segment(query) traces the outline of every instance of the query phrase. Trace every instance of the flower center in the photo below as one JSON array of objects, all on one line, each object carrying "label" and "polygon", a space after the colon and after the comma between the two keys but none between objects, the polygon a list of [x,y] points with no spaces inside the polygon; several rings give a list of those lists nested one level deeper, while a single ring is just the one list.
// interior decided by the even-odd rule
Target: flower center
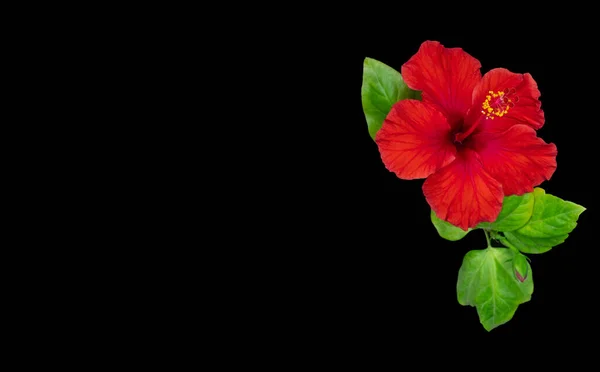
[{"label": "flower center", "polygon": [[493,120],[497,117],[502,117],[508,113],[515,105],[519,101],[519,97],[515,95],[516,91],[514,88],[507,88],[502,91],[489,91],[481,105],[481,109],[479,112],[475,110],[471,110],[467,116],[467,122],[471,123],[466,130],[455,134],[453,140],[454,144],[462,144],[469,135],[473,133],[478,126],[484,121],[489,119]]},{"label": "flower center", "polygon": [[464,125],[464,121],[460,121],[456,126],[456,130],[451,131],[450,136],[451,141],[456,145],[462,145],[462,133],[463,135],[462,129]]},{"label": "flower center", "polygon": [[495,92],[490,90],[486,96],[486,99],[483,101],[481,113],[484,114],[486,119],[490,119],[494,120],[495,117],[501,117],[508,113],[511,108],[514,107],[515,103],[518,102],[518,96],[515,96],[515,88],[508,88],[503,91],[499,91]]}]

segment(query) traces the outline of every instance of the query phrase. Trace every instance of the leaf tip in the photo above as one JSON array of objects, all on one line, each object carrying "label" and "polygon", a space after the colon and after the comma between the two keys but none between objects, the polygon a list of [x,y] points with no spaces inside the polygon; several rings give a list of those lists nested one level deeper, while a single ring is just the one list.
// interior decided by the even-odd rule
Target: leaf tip
[{"label": "leaf tip", "polygon": [[570,202],[573,204],[574,204],[576,213],[576,221],[580,215],[585,211],[588,209],[586,208],[581,205],[574,203]]},{"label": "leaf tip", "polygon": [[483,322],[483,321],[479,323],[481,323],[483,327],[487,332],[491,332],[493,329],[497,328],[497,327],[502,324],[495,324],[494,322],[488,321]]}]

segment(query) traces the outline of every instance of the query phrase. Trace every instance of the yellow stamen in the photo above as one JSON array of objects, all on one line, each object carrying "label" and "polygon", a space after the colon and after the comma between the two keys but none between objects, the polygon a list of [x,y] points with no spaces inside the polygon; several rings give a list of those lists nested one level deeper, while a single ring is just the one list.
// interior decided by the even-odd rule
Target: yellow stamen
[{"label": "yellow stamen", "polygon": [[486,99],[482,104],[482,112],[486,117],[486,119],[492,119],[492,120],[496,117],[501,117],[508,113],[509,109],[514,105],[511,99],[504,97],[505,93],[502,91],[495,92],[493,91],[488,91],[489,95],[486,95]]}]

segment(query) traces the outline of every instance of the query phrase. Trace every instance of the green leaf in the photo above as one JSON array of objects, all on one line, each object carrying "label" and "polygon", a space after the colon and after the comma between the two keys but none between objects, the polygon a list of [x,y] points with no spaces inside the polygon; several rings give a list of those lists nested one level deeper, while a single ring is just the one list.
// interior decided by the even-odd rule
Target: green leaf
[{"label": "green leaf", "polygon": [[455,241],[462,239],[465,235],[469,233],[472,229],[468,229],[468,231],[465,231],[460,228],[453,225],[446,221],[442,220],[438,218],[433,210],[431,210],[431,220],[439,235],[446,240]]},{"label": "green leaf", "polygon": [[369,58],[365,58],[364,63],[363,76],[363,80],[361,92],[363,109],[367,122],[370,136],[374,139],[377,132],[381,127],[393,104],[403,99],[421,99],[420,92],[412,90],[405,84],[400,73],[392,68],[379,61]]},{"label": "green leaf", "polygon": [[541,188],[535,188],[533,193],[534,197],[534,205],[532,215],[527,224],[514,231],[504,231],[504,235],[509,242],[521,251],[527,253],[543,253],[564,242],[568,235],[577,225],[578,216],[587,209],[575,203],[563,200],[555,196],[548,194]]},{"label": "green leaf", "polygon": [[515,253],[509,249],[501,248],[488,248],[484,250],[472,250],[466,254],[459,272],[457,286],[457,292],[458,302],[464,306],[476,306],[480,321],[484,328],[489,331],[511,320],[519,305],[530,300],[533,292],[533,278],[531,268],[528,263],[528,276],[522,283],[517,280],[513,271],[512,261]]},{"label": "green leaf", "polygon": [[519,196],[516,195],[505,197],[503,201],[502,209],[495,222],[491,223],[483,223],[476,226],[479,228],[486,228],[497,231],[513,231],[525,225],[532,215],[534,204],[534,198],[533,193],[529,193]]}]

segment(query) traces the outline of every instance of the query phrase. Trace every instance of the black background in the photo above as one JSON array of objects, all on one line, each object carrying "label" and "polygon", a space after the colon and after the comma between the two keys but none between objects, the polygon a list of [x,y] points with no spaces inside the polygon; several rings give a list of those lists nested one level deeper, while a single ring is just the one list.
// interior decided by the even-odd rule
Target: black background
[{"label": "black background", "polygon": [[[313,118],[306,125],[311,141],[322,145],[322,153],[307,146],[302,148],[302,162],[311,165],[297,174],[297,182],[307,185],[296,197],[308,201],[309,218],[301,218],[299,235],[294,238],[304,245],[293,254],[304,265],[298,282],[305,292],[296,305],[302,314],[296,321],[300,324],[315,325],[320,339],[392,349],[407,343],[425,346],[466,338],[472,346],[498,339],[508,342],[523,340],[545,347],[593,335],[598,327],[595,322],[597,289],[596,250],[593,200],[596,187],[597,138],[595,132],[600,120],[596,119],[597,101],[594,50],[584,30],[574,29],[550,36],[552,25],[527,24],[517,27],[507,23],[491,28],[439,28],[422,26],[397,29],[389,25],[383,27],[375,20],[358,26],[351,25],[329,30],[316,41],[306,63],[310,67],[311,96],[320,95],[318,99],[304,99],[299,110],[306,109]],[[437,40],[447,47],[459,47],[481,61],[482,74],[497,66],[519,73],[531,73],[538,84],[546,121],[538,136],[558,146],[557,169],[551,180],[539,185],[549,193],[584,206],[588,209],[580,216],[578,225],[566,241],[545,254],[530,255],[535,288],[531,301],[520,306],[512,320],[488,333],[481,325],[475,308],[458,305],[456,294],[457,273],[468,250],[486,248],[483,231],[473,231],[459,242],[450,242],[439,237],[429,219],[430,210],[421,191],[423,180],[403,181],[385,169],[375,143],[369,136],[361,102],[362,69],[365,56],[376,59],[398,70],[414,54],[424,40]]]}]

